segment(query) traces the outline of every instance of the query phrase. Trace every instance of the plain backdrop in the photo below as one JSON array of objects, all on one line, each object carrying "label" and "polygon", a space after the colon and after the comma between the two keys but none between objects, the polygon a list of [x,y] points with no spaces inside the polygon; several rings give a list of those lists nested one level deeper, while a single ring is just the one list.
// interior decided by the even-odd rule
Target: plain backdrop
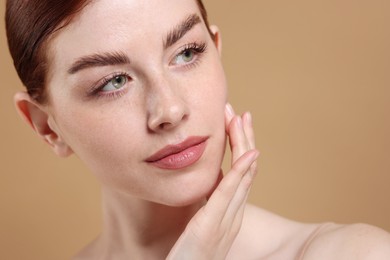
[{"label": "plain backdrop", "polygon": [[[300,0],[296,1],[282,0],[206,0],[211,22],[219,25],[223,39],[223,61],[229,84],[229,99],[238,112],[252,110],[257,138],[257,146],[261,152],[259,172],[250,197],[250,202],[281,215],[300,221],[311,222],[333,221],[342,223],[365,222],[390,230],[390,116],[390,0]],[[0,259],[67,259],[99,233],[101,219],[99,186],[93,177],[77,158],[60,159],[19,119],[13,105],[13,94],[22,87],[14,69],[7,49],[3,18],[0,22],[0,79],[1,85],[0,106],[1,130],[0,164]],[[3,17],[5,3],[1,0],[0,12]]]}]

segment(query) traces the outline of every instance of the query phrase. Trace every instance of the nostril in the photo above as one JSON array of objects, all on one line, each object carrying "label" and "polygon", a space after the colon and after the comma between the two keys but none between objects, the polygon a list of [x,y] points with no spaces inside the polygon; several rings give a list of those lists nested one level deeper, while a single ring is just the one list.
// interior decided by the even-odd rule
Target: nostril
[{"label": "nostril", "polygon": [[179,124],[187,118],[187,114],[177,113],[176,114],[172,113],[170,117],[164,122],[161,122],[158,127],[162,130],[164,129],[166,130],[174,127]]},{"label": "nostril", "polygon": [[183,105],[184,104],[177,104],[175,105],[164,108],[166,109],[161,109],[161,108],[150,115],[149,122],[149,127],[152,131],[156,131],[167,130],[174,128],[179,125],[188,118],[188,114],[187,111]]},{"label": "nostril", "polygon": [[160,129],[162,130],[167,128],[172,124],[168,123],[162,123],[159,125],[159,129]]}]

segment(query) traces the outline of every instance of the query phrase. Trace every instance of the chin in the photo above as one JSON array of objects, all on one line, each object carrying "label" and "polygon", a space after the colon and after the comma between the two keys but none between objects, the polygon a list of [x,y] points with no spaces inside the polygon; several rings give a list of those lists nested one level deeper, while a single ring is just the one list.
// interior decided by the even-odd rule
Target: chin
[{"label": "chin", "polygon": [[204,202],[207,198],[214,190],[218,175],[219,171],[218,172],[209,177],[206,182],[194,181],[177,189],[176,192],[172,193],[170,197],[163,202],[162,203],[168,206],[175,207],[183,207]]},{"label": "chin", "polygon": [[223,152],[219,158],[214,158],[211,164],[206,162],[200,168],[182,175],[177,179],[170,192],[164,203],[169,206],[178,207],[188,206],[194,204],[205,201],[207,197],[209,197],[217,186],[218,177],[220,173],[223,154]]},{"label": "chin", "polygon": [[194,165],[193,169],[189,169],[182,173],[177,175],[166,182],[167,183],[165,197],[161,203],[168,206],[179,207],[189,206],[190,205],[205,201],[207,197],[209,197],[217,186],[218,177],[220,173],[226,146],[226,135],[223,133],[213,140],[213,141],[205,152],[204,157]]}]

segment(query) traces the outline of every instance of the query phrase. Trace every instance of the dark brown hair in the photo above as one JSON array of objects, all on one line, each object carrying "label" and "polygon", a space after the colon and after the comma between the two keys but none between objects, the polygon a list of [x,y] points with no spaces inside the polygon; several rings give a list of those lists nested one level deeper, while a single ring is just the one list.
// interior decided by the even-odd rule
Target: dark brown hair
[{"label": "dark brown hair", "polygon": [[[57,31],[69,24],[72,20],[91,0],[7,0],[6,5],[6,29],[9,49],[17,72],[29,95],[35,100],[40,103],[47,103],[47,98],[45,89],[47,77],[48,65],[46,50],[48,42],[51,36]],[[206,10],[201,0],[196,0],[205,24],[209,28]]]}]

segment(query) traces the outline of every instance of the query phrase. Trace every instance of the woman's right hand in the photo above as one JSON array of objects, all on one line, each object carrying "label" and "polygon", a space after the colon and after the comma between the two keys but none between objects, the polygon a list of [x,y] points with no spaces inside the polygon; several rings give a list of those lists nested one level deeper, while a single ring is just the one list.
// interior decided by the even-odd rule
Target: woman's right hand
[{"label": "woman's right hand", "polygon": [[257,170],[256,161],[259,153],[255,148],[254,134],[251,116],[248,112],[240,116],[236,116],[231,106],[227,103],[225,114],[225,124],[232,154],[232,164],[231,169],[226,175],[222,177],[222,170],[220,174],[221,179],[218,185],[211,195],[208,201],[193,217],[182,234],[169,253],[167,259],[181,259],[195,260],[225,259],[240,229],[243,217],[245,206],[250,188]]}]

